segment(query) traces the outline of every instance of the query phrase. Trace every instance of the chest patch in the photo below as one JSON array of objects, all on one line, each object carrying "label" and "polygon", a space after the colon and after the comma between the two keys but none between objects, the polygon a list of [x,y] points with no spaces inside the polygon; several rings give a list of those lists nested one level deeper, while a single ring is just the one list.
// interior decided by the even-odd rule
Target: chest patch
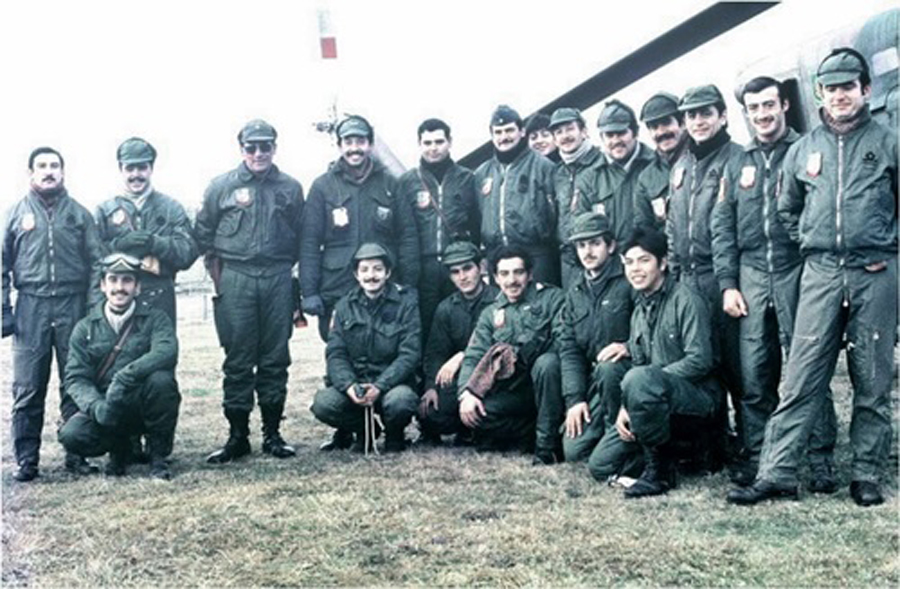
[{"label": "chest patch", "polygon": [[376,215],[380,221],[384,221],[388,220],[391,215],[391,209],[387,207],[381,206],[376,206]]},{"label": "chest patch", "polygon": [[505,324],[505,309],[501,309],[494,310],[493,319],[493,324],[495,328],[502,328]]},{"label": "chest patch", "polygon": [[428,208],[431,200],[430,194],[427,190],[422,190],[417,193],[416,202],[416,206],[420,209],[424,209]]},{"label": "chest patch", "polygon": [[666,201],[665,197],[661,196],[656,198],[651,201],[652,210],[656,218],[660,219],[664,219],[666,215]]},{"label": "chest patch", "polygon": [[673,187],[676,189],[680,188],[683,184],[685,175],[685,168],[679,167],[674,170],[672,179]]},{"label": "chest patch", "polygon": [[30,231],[34,229],[36,224],[35,217],[33,213],[26,213],[22,218],[21,223],[21,227],[23,231]]},{"label": "chest patch", "polygon": [[809,154],[807,159],[806,170],[808,176],[812,177],[816,177],[820,174],[822,167],[822,152],[814,152]]},{"label": "chest patch", "polygon": [[744,166],[741,171],[741,174],[739,182],[740,187],[744,189],[752,188],[755,184],[756,180],[757,170],[756,166]]},{"label": "chest patch", "polygon": [[605,203],[601,202],[592,205],[591,210],[595,213],[606,215],[606,208]]},{"label": "chest patch", "polygon": [[489,177],[483,181],[481,190],[482,194],[486,197],[490,195],[492,190],[493,182],[493,178]]},{"label": "chest patch", "polygon": [[340,207],[332,210],[332,217],[333,225],[338,228],[346,227],[349,223],[349,217],[348,210],[344,207]]},{"label": "chest patch", "polygon": [[234,191],[235,201],[241,206],[248,206],[252,203],[253,199],[250,190],[246,187],[242,187]]},{"label": "chest patch", "polygon": [[118,226],[125,224],[128,219],[128,217],[124,209],[118,208],[113,214],[111,219],[113,223]]}]

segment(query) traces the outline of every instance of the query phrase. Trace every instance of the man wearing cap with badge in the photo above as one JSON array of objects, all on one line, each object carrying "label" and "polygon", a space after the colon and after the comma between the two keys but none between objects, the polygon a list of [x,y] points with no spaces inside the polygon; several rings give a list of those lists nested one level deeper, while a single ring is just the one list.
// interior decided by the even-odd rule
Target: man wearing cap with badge
[{"label": "man wearing cap with badge", "polygon": [[[755,478],[767,419],[777,404],[783,352],[789,352],[799,291],[802,263],[798,245],[792,241],[777,214],[777,180],[786,152],[801,137],[786,123],[786,114],[790,106],[781,83],[764,75],[748,81],[739,91],[739,98],[755,136],[735,159],[728,162],[723,179],[723,188],[713,209],[711,224],[714,268],[723,296],[723,311],[738,320],[740,336],[739,344],[743,390],[741,414],[746,454],[731,472],[732,481],[743,486],[751,485]],[[833,452],[837,430],[833,401],[828,390],[821,417],[813,425],[809,451],[811,479],[808,486],[812,492],[831,493],[839,488],[833,472]]]},{"label": "man wearing cap with badge", "polygon": [[618,100],[611,100],[606,103],[599,116],[597,125],[600,132],[602,146],[605,156],[605,161],[596,167],[589,204],[590,210],[606,215],[610,222],[615,240],[622,242],[630,235],[635,223],[634,189],[637,177],[654,158],[654,154],[648,147],[638,140],[638,122],[632,109]]},{"label": "man wearing cap with badge", "polygon": [[798,465],[815,421],[819,419],[841,346],[845,348],[854,397],[849,436],[853,450],[850,495],[859,506],[873,506],[885,501],[879,484],[891,441],[891,388],[898,315],[897,241],[898,147],[896,129],[887,129],[872,119],[868,103],[871,93],[871,79],[866,58],[850,47],[832,51],[820,64],[817,73],[817,89],[822,98],[821,125],[791,145],[782,166],[777,210],[791,238],[798,242],[804,260],[795,326],[781,400],[767,423],[757,478],[751,487],[730,491],[728,502],[751,505],[769,498],[798,497]]},{"label": "man wearing cap with badge", "polygon": [[[27,482],[37,477],[46,397],[54,351],[60,379],[60,419],[65,422],[78,410],[65,387],[63,376],[72,330],[79,319],[84,316],[88,291],[94,277],[99,282],[98,262],[103,252],[94,221],[88,210],[69,196],[64,185],[64,160],[59,152],[49,147],[39,147],[31,152],[28,160],[30,191],[7,212],[2,248],[3,336],[13,334],[12,416],[11,423],[13,452],[18,468],[12,476],[18,481]],[[77,454],[66,453],[65,466],[69,472],[85,474],[98,470]],[[17,290],[16,305],[13,309],[11,298],[12,286]]]},{"label": "man wearing cap with badge", "polygon": [[[666,225],[670,270],[677,279],[692,287],[706,299],[713,323],[713,347],[720,366],[719,373],[728,392],[735,412],[738,436],[734,442],[739,453],[743,443],[740,433],[742,425],[740,414],[742,393],[740,370],[739,337],[737,320],[724,312],[722,294],[713,269],[712,240],[710,228],[712,212],[720,191],[726,164],[742,152],[741,147],[732,141],[727,130],[727,115],[724,98],[715,85],[704,85],[688,89],[679,103],[679,111],[683,113],[689,138],[687,147],[672,168]],[[722,404],[720,441],[715,444],[716,450],[723,453],[729,449],[727,405]],[[727,457],[723,455],[715,457],[721,461]]]},{"label": "man wearing cap with badge", "polygon": [[556,233],[557,215],[553,181],[554,163],[528,148],[522,119],[516,111],[507,105],[500,105],[492,114],[490,128],[494,150],[493,157],[479,166],[475,173],[476,186],[480,192],[480,203],[482,219],[481,239],[489,259],[500,246],[517,246],[527,250],[533,262],[533,278],[539,282],[560,285],[559,266],[559,247]]},{"label": "man wearing cap with badge", "polygon": [[647,128],[656,146],[655,157],[637,177],[634,195],[635,226],[641,225],[663,231],[665,227],[669,182],[672,165],[680,157],[687,142],[687,135],[684,127],[683,114],[678,109],[679,98],[666,92],[659,92],[648,99],[641,109],[640,118]]},{"label": "man wearing cap with badge", "polygon": [[421,356],[420,318],[415,290],[392,281],[392,256],[384,246],[376,243],[364,243],[354,253],[351,264],[358,285],[337,302],[326,349],[326,388],[316,392],[311,410],[318,419],[336,429],[332,439],[320,448],[324,451],[344,449],[351,447],[356,434],[357,449],[364,449],[368,443],[366,435],[375,436],[378,432],[366,424],[366,409],[371,408],[381,416],[386,436],[384,448],[385,452],[400,452],[406,448],[405,428],[416,413],[418,398],[412,387]]},{"label": "man wearing cap with badge", "polygon": [[441,252],[457,239],[478,243],[480,230],[480,214],[473,172],[455,163],[450,156],[451,136],[450,126],[440,119],[427,119],[417,128],[421,157],[419,166],[408,171],[399,179],[400,195],[411,205],[416,223],[421,261],[418,282],[419,303],[422,320],[423,341],[427,341],[433,317],[438,304],[455,290],[447,274],[446,264],[442,263]]},{"label": "man wearing cap with badge", "polygon": [[92,308],[87,317],[78,322],[73,331],[70,352],[66,366],[65,383],[79,409],[59,430],[59,440],[68,451],[85,456],[100,456],[109,452],[106,474],[123,477],[129,460],[131,436],[146,435],[152,477],[166,480],[172,477],[166,458],[171,454],[181,397],[174,372],[177,361],[178,347],[173,324],[163,311],[148,305],[137,304],[136,299],[141,289],[141,260],[127,254],[113,253],[102,260],[103,272],[99,285],[106,299]]},{"label": "man wearing cap with badge", "polygon": [[481,312],[496,299],[499,290],[494,284],[486,284],[482,279],[480,270],[482,257],[478,248],[472,242],[458,241],[444,249],[441,261],[445,266],[456,291],[438,305],[423,356],[425,391],[419,403],[419,421],[423,442],[438,446],[441,442],[440,436],[446,434],[457,434],[457,442],[463,443],[471,437],[460,422],[458,406],[458,376],[465,350]]},{"label": "man wearing cap with badge", "polygon": [[534,447],[533,465],[553,464],[562,460],[560,428],[563,421],[563,405],[560,390],[560,362],[553,345],[553,320],[563,303],[563,292],[559,288],[536,281],[533,277],[532,261],[526,249],[513,246],[500,246],[491,259],[491,269],[501,292],[479,317],[464,355],[458,378],[460,418],[464,426],[473,430],[477,447],[502,449]]},{"label": "man wearing cap with badge", "polygon": [[[554,175],[554,181],[558,210],[558,234],[561,238],[570,235],[572,221],[580,213],[590,211],[590,205],[595,196],[589,193],[593,188],[594,167],[603,162],[603,157],[599,149],[589,141],[585,122],[579,110],[574,108],[563,107],[555,110],[550,120],[550,126],[554,139],[558,146],[561,161],[557,164]],[[562,285],[565,290],[576,280],[582,271],[573,243],[569,240],[560,245],[561,253],[560,260]]]},{"label": "man wearing cap with badge", "polygon": [[223,367],[224,412],[231,430],[225,446],[208,456],[207,461],[215,464],[226,463],[250,453],[249,434],[249,415],[253,408],[255,389],[262,419],[263,452],[279,458],[294,456],[295,450],[279,435],[286,397],[294,305],[291,271],[299,256],[302,215],[304,206],[303,193],[300,183],[274,166],[277,132],[263,120],[252,120],[237,134],[243,161],[237,168],[214,179],[207,189],[195,225],[195,236],[201,252],[205,254],[216,291],[214,312],[219,340],[225,351]]},{"label": "man wearing cap with badge", "polygon": [[101,240],[109,251],[124,252],[141,259],[145,274],[141,281],[142,289],[137,301],[162,309],[176,325],[175,273],[190,268],[198,255],[189,220],[183,206],[172,198],[156,190],[151,183],[157,152],[153,146],[141,138],[133,137],[124,141],[117,150],[117,157],[126,192],[102,203],[97,209],[95,215]]},{"label": "man wearing cap with badge", "polygon": [[534,151],[549,159],[555,164],[560,163],[560,155],[550,127],[551,123],[551,117],[541,112],[532,115],[525,122],[525,134],[527,138],[529,147]]},{"label": "man wearing cap with badge", "polygon": [[383,244],[397,262],[395,279],[397,283],[414,287],[418,284],[419,264],[419,238],[411,203],[400,194],[396,180],[382,163],[374,157],[374,130],[364,117],[352,115],[340,122],[335,129],[341,157],[313,182],[307,201],[301,244],[301,260],[300,271],[304,313],[317,316],[320,336],[327,342],[331,314],[337,301],[356,286],[353,271],[352,257],[361,244],[370,242]]},{"label": "man wearing cap with badge", "polygon": [[555,319],[554,336],[561,364],[562,394],[566,409],[565,431],[563,446],[566,462],[575,462],[587,459],[592,453],[605,432],[613,428],[621,400],[621,380],[629,366],[627,361],[609,361],[615,357],[614,343],[623,344],[628,340],[630,319],[633,306],[631,285],[627,282],[608,220],[603,214],[587,212],[580,215],[574,221],[569,240],[575,246],[582,268],[580,276],[566,292],[562,309]]}]

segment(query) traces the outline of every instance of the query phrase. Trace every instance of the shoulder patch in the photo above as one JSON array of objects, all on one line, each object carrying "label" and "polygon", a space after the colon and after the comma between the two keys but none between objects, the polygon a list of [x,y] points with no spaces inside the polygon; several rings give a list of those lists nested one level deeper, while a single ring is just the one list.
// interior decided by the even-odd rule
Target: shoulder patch
[{"label": "shoulder patch", "polygon": [[126,211],[122,208],[117,208],[114,212],[111,219],[114,225],[123,225],[128,219]]},{"label": "shoulder patch", "polygon": [[816,177],[820,174],[822,167],[822,152],[813,152],[808,155],[806,169],[807,175],[811,177]]}]

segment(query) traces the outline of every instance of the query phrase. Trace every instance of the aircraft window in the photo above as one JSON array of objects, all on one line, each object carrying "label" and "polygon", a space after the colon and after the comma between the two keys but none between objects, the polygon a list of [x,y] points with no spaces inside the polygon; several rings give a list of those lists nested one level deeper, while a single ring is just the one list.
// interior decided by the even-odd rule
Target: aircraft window
[{"label": "aircraft window", "polygon": [[800,133],[804,133],[808,130],[806,120],[803,112],[803,104],[800,93],[798,81],[796,78],[787,78],[782,83],[785,96],[789,101],[790,107],[786,114],[787,124]]}]

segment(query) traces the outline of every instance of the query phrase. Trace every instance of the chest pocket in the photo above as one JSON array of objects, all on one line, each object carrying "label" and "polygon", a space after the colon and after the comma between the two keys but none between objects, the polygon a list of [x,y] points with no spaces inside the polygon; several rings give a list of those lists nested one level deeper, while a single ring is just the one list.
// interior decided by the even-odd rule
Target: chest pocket
[{"label": "chest pocket", "polygon": [[220,220],[217,229],[217,234],[219,237],[228,238],[232,237],[240,231],[242,226],[246,223],[245,219],[255,205],[256,195],[246,187],[242,187],[231,192],[222,202]]}]

